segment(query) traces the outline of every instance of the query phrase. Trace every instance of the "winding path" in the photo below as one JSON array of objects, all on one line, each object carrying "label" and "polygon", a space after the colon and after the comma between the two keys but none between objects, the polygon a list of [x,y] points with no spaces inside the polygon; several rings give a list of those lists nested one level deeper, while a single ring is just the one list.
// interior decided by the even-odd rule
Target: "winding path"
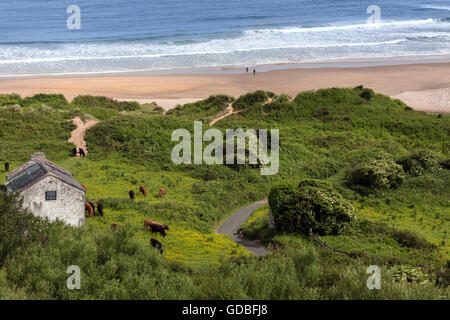
[{"label": "winding path", "polygon": [[264,201],[260,201],[248,206],[239,209],[222,224],[217,231],[219,234],[223,234],[230,235],[233,240],[237,243],[247,248],[251,252],[258,256],[263,256],[271,252],[256,242],[243,238],[237,233],[240,227],[255,210],[264,205],[268,203],[265,199]]},{"label": "winding path", "polygon": [[70,143],[74,143],[77,148],[82,148],[85,152],[87,155],[87,151],[85,137],[86,130],[93,126],[99,122],[98,120],[88,120],[84,123],[80,117],[77,117],[72,120],[77,127],[76,129],[71,132],[71,138],[67,141]]}]

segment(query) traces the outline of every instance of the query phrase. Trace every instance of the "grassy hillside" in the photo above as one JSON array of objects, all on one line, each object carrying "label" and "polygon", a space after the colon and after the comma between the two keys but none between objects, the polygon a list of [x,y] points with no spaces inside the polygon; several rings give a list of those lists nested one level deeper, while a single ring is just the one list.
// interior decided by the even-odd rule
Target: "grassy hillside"
[{"label": "grassy hillside", "polygon": [[[216,95],[203,101],[178,107],[164,116],[153,106],[119,103],[109,99],[81,97],[70,103],[57,96],[38,96],[24,102],[20,97],[0,95],[0,121],[9,127],[0,129],[2,157],[12,163],[12,169],[27,159],[30,152],[41,151],[48,153],[48,158],[74,173],[75,178],[87,187],[87,199],[105,204],[105,217],[88,219],[86,228],[80,230],[53,224],[43,231],[48,242],[37,241],[20,248],[22,255],[11,249],[0,270],[1,298],[160,298],[327,299],[450,298],[448,288],[450,245],[447,234],[450,229],[450,172],[444,164],[449,160],[450,117],[415,112],[401,102],[363,88],[333,89],[299,93],[294,99],[260,91],[235,99]],[[215,228],[238,207],[266,198],[273,187],[280,184],[296,185],[306,178],[327,181],[354,206],[358,220],[349,233],[322,237],[326,242],[337,248],[357,252],[356,258],[338,255],[317,248],[302,234],[272,231],[267,228],[267,207],[258,210],[243,227],[245,235],[262,241],[273,249],[273,253],[263,258],[256,258],[226,237],[214,233]],[[173,165],[170,156],[175,143],[170,140],[173,129],[184,128],[193,132],[193,120],[202,120],[206,131],[210,119],[222,114],[231,102],[241,112],[219,121],[215,127],[223,131],[229,128],[280,129],[280,172],[273,176],[261,176],[259,169],[243,166]],[[393,189],[378,189],[350,184],[347,177],[356,168],[368,165],[378,159],[399,163],[423,148],[439,157],[439,166],[416,174],[406,172],[403,184]],[[68,120],[75,116],[95,117],[102,121],[87,132],[86,138],[89,154],[85,159],[70,158],[71,145],[67,141],[74,126]],[[163,258],[149,247],[149,233],[143,227],[144,217],[170,225],[167,237],[157,236],[164,248]],[[65,288],[65,267],[78,264],[85,273],[85,290],[73,294]],[[365,269],[372,264],[381,265],[383,272],[383,290],[376,292],[367,290]],[[138,196],[134,202],[128,199],[128,190],[138,191],[139,185],[146,185],[148,197]],[[425,246],[405,246],[402,240],[409,235],[400,230],[415,231],[414,239]],[[113,233],[110,228],[112,222],[121,223],[121,231]],[[167,189],[166,198],[160,198],[157,193],[162,186]],[[0,172],[0,182],[4,181],[4,173]]]}]

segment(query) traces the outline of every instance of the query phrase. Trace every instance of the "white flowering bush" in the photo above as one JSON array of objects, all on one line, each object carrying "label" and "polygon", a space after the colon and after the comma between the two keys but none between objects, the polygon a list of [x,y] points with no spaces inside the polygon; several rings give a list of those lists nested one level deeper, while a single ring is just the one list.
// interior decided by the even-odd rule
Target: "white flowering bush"
[{"label": "white flowering bush", "polygon": [[300,232],[308,235],[310,229],[321,235],[335,235],[344,233],[349,228],[349,223],[355,219],[355,211],[352,205],[346,200],[329,184],[325,182],[316,180],[306,180],[301,182],[297,188],[294,187],[284,186],[273,188],[269,196],[269,202],[275,221],[276,226],[278,230],[288,232]]},{"label": "white flowering bush", "polygon": [[379,160],[374,160],[366,164],[361,164],[349,173],[348,178],[350,185],[359,185],[374,189],[392,189],[397,187],[403,183],[405,179],[404,172],[402,166],[389,159],[377,159]]}]

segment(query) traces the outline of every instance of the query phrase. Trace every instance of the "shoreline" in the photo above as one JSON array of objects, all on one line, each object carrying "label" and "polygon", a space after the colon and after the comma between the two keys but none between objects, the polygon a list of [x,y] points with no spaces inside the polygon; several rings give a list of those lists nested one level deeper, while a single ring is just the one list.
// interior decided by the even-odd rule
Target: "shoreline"
[{"label": "shoreline", "polygon": [[181,104],[186,100],[190,102],[206,98],[214,94],[227,94],[235,97],[260,89],[274,92],[278,94],[287,94],[293,97],[300,92],[332,87],[352,87],[363,85],[375,91],[395,98],[399,98],[416,110],[435,113],[450,113],[450,62],[415,63],[410,64],[406,62],[399,64],[368,66],[346,66],[342,65],[330,67],[303,66],[303,68],[296,68],[291,65],[285,65],[263,72],[258,66],[256,74],[242,72],[216,73],[197,73],[151,74],[70,76],[60,76],[0,79],[0,93],[17,93],[24,97],[39,93],[62,93],[70,100],[79,94],[101,95],[122,100],[163,101],[165,110],[175,107],[173,100]]},{"label": "shoreline", "polygon": [[154,70],[150,69],[119,71],[90,72],[72,73],[48,74],[0,75],[0,80],[30,79],[43,78],[64,78],[81,77],[134,76],[178,75],[188,75],[209,74],[213,75],[232,74],[242,74],[246,67],[249,67],[249,72],[255,68],[259,72],[265,72],[281,70],[298,69],[346,68],[378,67],[402,65],[429,64],[433,64],[450,63],[450,55],[425,55],[423,56],[413,56],[358,59],[337,59],[297,62],[270,63],[266,64],[246,65],[225,65],[217,66],[157,69]]}]

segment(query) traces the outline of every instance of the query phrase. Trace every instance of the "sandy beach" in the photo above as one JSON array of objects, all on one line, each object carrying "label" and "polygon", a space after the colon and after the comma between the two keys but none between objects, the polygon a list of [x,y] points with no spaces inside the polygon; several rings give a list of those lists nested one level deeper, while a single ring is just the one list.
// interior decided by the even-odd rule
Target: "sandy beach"
[{"label": "sandy beach", "polygon": [[401,99],[416,110],[437,113],[450,113],[450,63],[417,64],[365,67],[325,68],[295,68],[262,72],[257,72],[254,77],[252,73],[232,74],[202,74],[136,75],[86,76],[72,76],[10,79],[0,80],[0,93],[17,93],[23,96],[28,96],[38,93],[62,93],[70,100],[79,94],[102,95],[118,99],[128,99],[143,102],[155,101],[167,110],[179,104],[190,102],[205,98],[212,94],[228,94],[236,97],[242,94],[260,89],[274,92],[278,94],[284,93],[293,97],[300,91],[332,87],[352,87],[360,85],[371,88],[377,92]]}]

